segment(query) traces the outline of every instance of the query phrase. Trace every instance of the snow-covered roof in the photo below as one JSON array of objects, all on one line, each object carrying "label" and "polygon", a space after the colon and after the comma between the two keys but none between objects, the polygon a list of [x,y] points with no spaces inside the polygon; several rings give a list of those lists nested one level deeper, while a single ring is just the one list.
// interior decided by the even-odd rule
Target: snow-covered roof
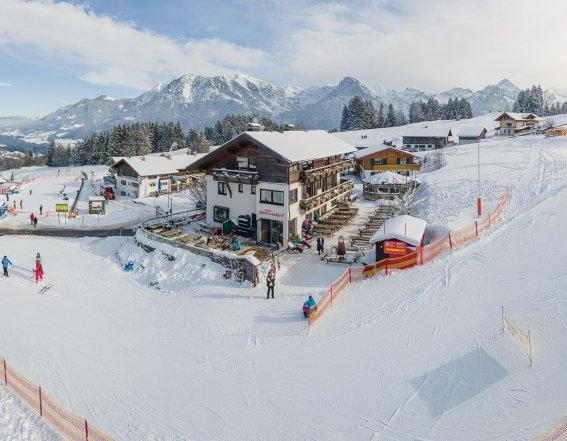
[{"label": "snow-covered roof", "polygon": [[199,158],[199,156],[187,155],[152,156],[150,155],[144,156],[126,157],[122,158],[111,167],[116,168],[121,161],[123,161],[127,164],[140,176],[146,176],[172,174],[177,174],[179,171],[187,168]]},{"label": "snow-covered roof", "polygon": [[311,160],[336,155],[340,155],[350,153],[356,151],[356,148],[350,144],[322,130],[309,131],[261,132],[244,132],[249,136],[280,155],[292,162]]},{"label": "snow-covered roof", "polygon": [[536,114],[532,113],[526,113],[508,112],[504,112],[496,118],[495,121],[498,121],[502,119],[506,115],[513,119],[518,121],[523,120],[540,120],[540,119]]},{"label": "snow-covered roof", "polygon": [[378,173],[364,180],[364,182],[368,184],[379,185],[402,184],[406,184],[412,181],[413,179],[394,172],[388,171],[383,171],[385,172]]},{"label": "snow-covered roof", "polygon": [[451,129],[446,128],[428,127],[424,127],[420,128],[410,127],[403,135],[403,137],[440,137],[444,138],[447,137],[452,136]]},{"label": "snow-covered roof", "polygon": [[419,246],[421,243],[427,222],[421,219],[406,215],[402,215],[390,219],[386,219],[383,225],[374,233],[369,242],[374,243],[386,240],[395,239],[402,241],[414,246]]},{"label": "snow-covered roof", "polygon": [[461,137],[478,137],[482,135],[483,131],[486,131],[486,128],[482,127],[463,127],[463,128],[459,130],[458,136]]},{"label": "snow-covered roof", "polygon": [[412,157],[417,158],[417,156],[411,154],[411,153],[400,150],[392,146],[382,145],[377,146],[365,148],[358,150],[351,155],[357,159],[368,156],[390,149],[394,150],[403,154],[403,156],[408,156]]}]

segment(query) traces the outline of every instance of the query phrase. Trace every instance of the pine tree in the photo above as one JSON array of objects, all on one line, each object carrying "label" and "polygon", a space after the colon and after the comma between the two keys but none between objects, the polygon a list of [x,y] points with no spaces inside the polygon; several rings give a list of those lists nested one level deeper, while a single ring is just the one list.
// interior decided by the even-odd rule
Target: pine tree
[{"label": "pine tree", "polygon": [[376,126],[379,128],[385,127],[384,104],[382,103],[381,103],[377,114],[376,121]]},{"label": "pine tree", "polygon": [[394,108],[392,103],[390,103],[388,107],[388,109],[386,117],[386,127],[394,127],[396,123],[395,119],[395,115]]},{"label": "pine tree", "polygon": [[54,165],[55,145],[55,141],[51,140],[48,147],[47,154],[47,166],[52,167],[56,165]]}]

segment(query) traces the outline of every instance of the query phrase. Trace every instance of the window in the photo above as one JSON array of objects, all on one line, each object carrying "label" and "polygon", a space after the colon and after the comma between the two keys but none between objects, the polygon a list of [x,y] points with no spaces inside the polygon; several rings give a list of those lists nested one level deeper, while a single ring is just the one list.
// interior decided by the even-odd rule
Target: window
[{"label": "window", "polygon": [[383,158],[382,161],[382,165],[387,165],[387,157],[385,158]]},{"label": "window", "polygon": [[376,159],[372,158],[370,160],[370,165],[373,166],[375,165],[375,160]]},{"label": "window", "polygon": [[237,157],[237,165],[239,170],[243,170],[256,169],[256,158],[252,157]]},{"label": "window", "polygon": [[121,196],[126,196],[126,192],[122,191],[121,192]]},{"label": "window", "polygon": [[512,123],[506,123],[506,126],[511,127],[512,125]]},{"label": "window", "polygon": [[402,162],[401,163],[401,158],[397,157],[399,158],[395,158],[397,159],[397,163],[399,166]]},{"label": "window", "polygon": [[123,185],[127,185],[126,181],[125,180],[121,180],[121,184]]},{"label": "window", "polygon": [[263,203],[277,205],[284,205],[284,192],[282,191],[269,190],[261,189],[260,196],[260,202]]},{"label": "window", "polygon": [[214,206],[213,209],[213,217],[215,222],[221,222],[221,223],[225,221],[229,218],[229,208],[225,207],[218,206]]},{"label": "window", "polygon": [[298,190],[296,189],[289,191],[289,198],[290,204],[297,202],[298,198]]},{"label": "window", "polygon": [[150,182],[149,185],[149,187],[155,187],[156,185],[156,183],[154,182]]},{"label": "window", "polygon": [[227,191],[226,184],[223,182],[218,182],[218,194],[221,195],[227,195]]},{"label": "window", "polygon": [[239,193],[243,193],[243,184],[238,184],[238,191]]},{"label": "window", "polygon": [[131,186],[135,188],[139,187],[138,183],[133,182],[132,181]]},{"label": "window", "polygon": [[251,186],[251,194],[256,194],[256,186]]},{"label": "window", "polygon": [[249,158],[248,159],[248,165],[249,169],[256,169],[256,159],[255,157],[251,157]]}]

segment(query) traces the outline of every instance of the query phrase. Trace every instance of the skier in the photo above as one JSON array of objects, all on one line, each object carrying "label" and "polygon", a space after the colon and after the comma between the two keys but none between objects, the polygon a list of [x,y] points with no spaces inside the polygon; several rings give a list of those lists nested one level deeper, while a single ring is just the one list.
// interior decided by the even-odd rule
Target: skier
[{"label": "skier", "polygon": [[323,237],[319,235],[317,238],[317,247],[318,255],[322,254],[320,253],[323,252],[324,252],[324,239]]},{"label": "skier", "polygon": [[30,188],[29,193],[29,195],[32,195],[32,191]]},{"label": "skier", "polygon": [[6,195],[6,200],[9,201],[9,193],[7,190]]},{"label": "skier", "polygon": [[9,264],[12,265],[12,262],[6,257],[8,256],[4,256],[2,260],[2,265],[5,277],[9,277],[8,272],[8,266]]},{"label": "skier", "polygon": [[37,262],[34,270],[36,281],[37,284],[38,282],[38,281],[43,279],[43,268],[41,262]]},{"label": "skier", "polygon": [[42,209],[43,209],[42,205],[40,205],[39,210],[39,214],[42,215]]},{"label": "skier", "polygon": [[311,295],[310,295],[307,301],[304,303],[303,308],[303,312],[305,317],[308,318],[316,311],[317,311],[317,307],[316,303]]},{"label": "skier", "polygon": [[20,200],[20,209],[23,209],[23,200]]},{"label": "skier", "polygon": [[33,221],[34,228],[36,228],[37,227],[38,219],[36,216],[34,216]]},{"label": "skier", "polygon": [[16,200],[13,200],[13,209],[16,210],[17,206]]},{"label": "skier", "polygon": [[271,298],[270,297],[270,291],[272,300],[274,297],[275,275],[275,274],[272,267],[269,271],[268,273],[266,281],[268,290],[267,291],[267,299]]},{"label": "skier", "polygon": [[30,219],[31,225],[34,225],[34,220],[35,216],[33,212],[30,215]]}]

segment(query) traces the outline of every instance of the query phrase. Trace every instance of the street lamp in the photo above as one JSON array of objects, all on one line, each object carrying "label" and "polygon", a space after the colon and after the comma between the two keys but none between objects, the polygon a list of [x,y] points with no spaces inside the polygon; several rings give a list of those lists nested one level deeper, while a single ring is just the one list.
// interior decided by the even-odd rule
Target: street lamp
[{"label": "street lamp", "polygon": [[478,174],[478,190],[477,207],[478,217],[481,217],[482,213],[482,202],[481,197],[480,176],[480,136],[477,141],[477,152]]}]

